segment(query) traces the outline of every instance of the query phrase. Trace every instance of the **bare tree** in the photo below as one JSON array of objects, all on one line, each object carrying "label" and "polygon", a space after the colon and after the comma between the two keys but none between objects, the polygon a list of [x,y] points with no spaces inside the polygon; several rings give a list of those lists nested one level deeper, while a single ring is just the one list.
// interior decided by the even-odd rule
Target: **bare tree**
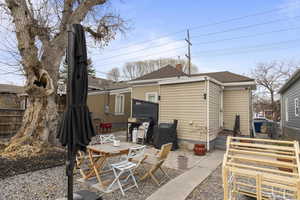
[{"label": "bare tree", "polygon": [[[272,111],[276,112],[275,97],[276,94],[280,88],[298,67],[299,66],[296,62],[272,61],[273,62],[258,63],[254,70],[252,72],[252,77],[256,79],[257,84],[259,88],[257,95],[259,97],[261,97],[261,99],[266,99],[266,94],[269,99],[270,107],[274,110]],[[266,104],[265,100],[263,104]]]},{"label": "bare tree", "polygon": [[58,119],[57,107],[55,102],[57,83],[59,76],[59,67],[65,52],[67,45],[67,29],[68,25],[81,23],[89,34],[89,37],[95,39],[98,43],[100,47],[106,46],[110,40],[114,39],[117,33],[126,31],[126,22],[118,15],[107,11],[109,5],[109,0],[0,0],[1,14],[6,15],[2,18],[8,19],[10,23],[1,23],[13,28],[15,36],[18,51],[12,53],[17,53],[26,78],[26,91],[29,96],[29,106],[25,113],[22,126],[5,151],[13,151],[19,148],[22,144],[35,143],[41,145],[54,143],[57,129]]},{"label": "bare tree", "polygon": [[[166,58],[160,58],[162,59],[157,59],[141,61],[132,62],[126,63],[124,67],[123,68],[123,73],[126,78],[130,79],[134,79],[159,69],[167,65],[171,65],[175,67],[177,63],[178,64],[182,64],[183,66],[183,71],[188,74],[188,64],[187,60],[180,59]],[[191,72],[194,73],[198,72],[198,69],[196,65],[192,64],[191,68]]]},{"label": "bare tree", "polygon": [[107,79],[110,80],[117,82],[120,80],[120,73],[119,68],[115,67],[116,68],[112,68],[107,74]]}]

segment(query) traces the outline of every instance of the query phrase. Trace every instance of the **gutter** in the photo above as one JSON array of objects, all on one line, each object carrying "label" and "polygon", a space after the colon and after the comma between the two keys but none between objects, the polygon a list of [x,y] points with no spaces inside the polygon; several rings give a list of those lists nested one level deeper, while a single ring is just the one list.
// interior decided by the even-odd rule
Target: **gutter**
[{"label": "gutter", "polygon": [[206,97],[207,105],[207,151],[210,151],[210,137],[209,132],[210,134],[209,127],[210,129],[209,117],[210,117],[209,113],[210,109],[209,104],[209,95],[210,97],[209,90],[209,86],[210,80],[208,79],[206,79],[206,91],[207,99]]}]

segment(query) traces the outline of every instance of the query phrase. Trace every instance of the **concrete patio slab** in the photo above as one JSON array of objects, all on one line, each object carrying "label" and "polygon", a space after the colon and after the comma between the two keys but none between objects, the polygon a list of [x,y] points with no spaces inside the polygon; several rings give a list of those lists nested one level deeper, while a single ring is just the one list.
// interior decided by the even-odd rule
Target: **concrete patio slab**
[{"label": "concrete patio slab", "polygon": [[221,164],[223,159],[224,151],[216,150],[211,153],[207,154],[197,165],[181,175],[170,181],[146,199],[149,200],[162,200],[160,199],[169,200],[185,200],[188,195],[201,183]]}]

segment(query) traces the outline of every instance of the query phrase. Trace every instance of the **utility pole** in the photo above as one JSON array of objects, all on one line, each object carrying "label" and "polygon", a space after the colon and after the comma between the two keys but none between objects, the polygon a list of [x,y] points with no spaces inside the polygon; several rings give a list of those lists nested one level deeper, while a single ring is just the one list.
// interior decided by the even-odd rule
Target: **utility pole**
[{"label": "utility pole", "polygon": [[188,46],[188,54],[184,55],[188,58],[188,74],[190,77],[191,73],[191,52],[190,48],[192,45],[192,43],[190,41],[189,29],[187,29],[187,38],[184,40],[187,42]]}]

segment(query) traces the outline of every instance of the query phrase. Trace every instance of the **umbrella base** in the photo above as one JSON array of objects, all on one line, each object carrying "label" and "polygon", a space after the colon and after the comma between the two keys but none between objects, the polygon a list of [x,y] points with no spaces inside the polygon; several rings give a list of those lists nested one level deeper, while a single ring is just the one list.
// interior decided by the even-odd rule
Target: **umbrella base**
[{"label": "umbrella base", "polygon": [[[82,191],[79,191],[75,193],[73,193],[73,200],[102,200],[102,198],[97,196],[96,193],[85,190],[80,190]],[[60,198],[56,200],[67,200],[66,196],[65,198]]]}]

